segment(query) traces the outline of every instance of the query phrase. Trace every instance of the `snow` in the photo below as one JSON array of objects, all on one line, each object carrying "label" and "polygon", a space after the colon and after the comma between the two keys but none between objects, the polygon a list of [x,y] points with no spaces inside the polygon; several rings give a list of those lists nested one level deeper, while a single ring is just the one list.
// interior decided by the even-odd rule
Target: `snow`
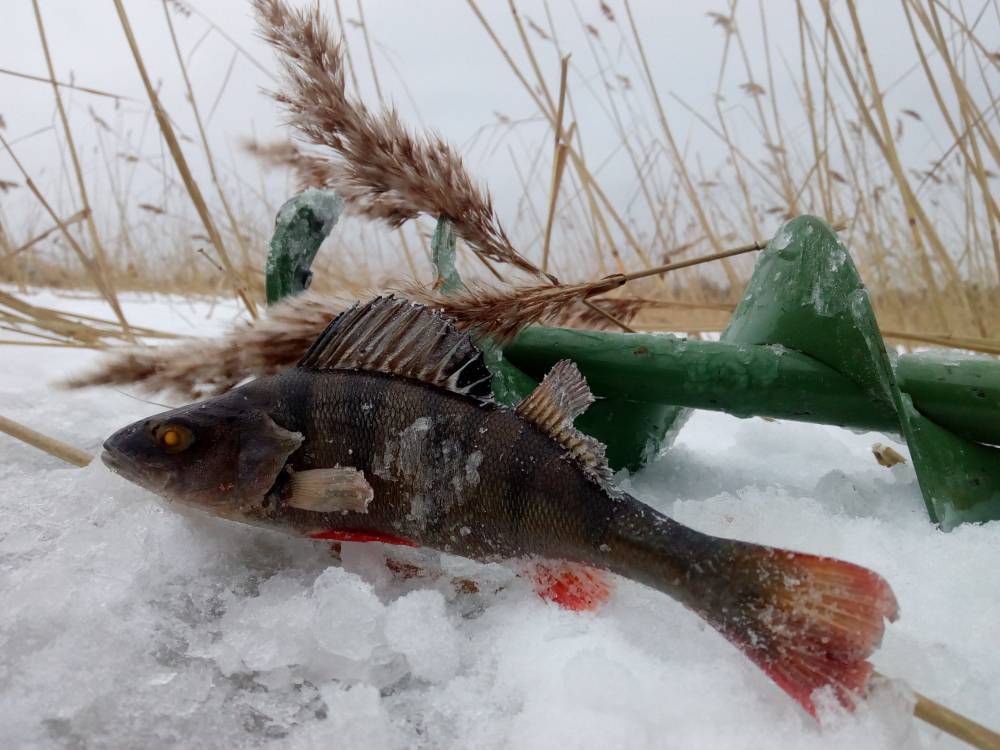
[{"label": "snow", "polygon": [[[645,748],[940,748],[962,746],[911,718],[911,688],[995,728],[1000,724],[1000,651],[994,647],[1000,612],[1000,522],[939,533],[927,519],[911,465],[880,468],[869,450],[878,441],[909,455],[897,439],[809,425],[696,413],[669,452],[641,474],[619,478],[632,492],[680,521],[703,531],[838,557],[872,567],[892,583],[902,610],[874,658],[877,670],[896,679],[880,685],[853,716],[828,703],[818,725],[713,630],[665,596],[618,578],[609,602],[599,613],[572,613],[540,600],[512,568],[378,545],[345,544],[339,561],[327,546],[175,510],[95,464],[78,470],[0,434],[0,747],[88,747]],[[6,346],[0,359],[0,413],[96,453],[103,438],[121,425],[163,408],[111,389],[61,393],[48,383],[86,367],[96,355],[83,350]],[[182,332],[213,333],[235,317],[233,305],[127,294],[124,309],[134,323]],[[97,299],[43,292],[30,301],[107,316]]]}]

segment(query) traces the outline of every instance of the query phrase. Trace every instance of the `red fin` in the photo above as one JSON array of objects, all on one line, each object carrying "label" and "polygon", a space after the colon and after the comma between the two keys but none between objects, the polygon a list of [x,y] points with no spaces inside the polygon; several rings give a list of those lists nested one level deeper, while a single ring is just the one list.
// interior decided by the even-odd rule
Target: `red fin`
[{"label": "red fin", "polygon": [[536,592],[544,599],[555,603],[571,611],[597,611],[610,597],[610,580],[604,572],[584,565],[561,561],[535,564],[531,573]]},{"label": "red fin", "polygon": [[814,717],[817,709],[811,696],[815,690],[829,686],[844,706],[852,710],[857,699],[865,695],[872,666],[865,660],[881,642],[885,618],[896,619],[897,606],[893,593],[886,582],[874,572],[852,564],[828,558],[748,545],[750,560],[740,555],[758,583],[753,598],[744,595],[730,601],[722,617],[708,618],[736,645]]},{"label": "red fin", "polygon": [[420,545],[410,540],[396,536],[375,531],[357,530],[324,530],[308,533],[307,537],[318,540],[329,540],[345,542],[379,542],[387,544],[414,547],[419,547]]}]

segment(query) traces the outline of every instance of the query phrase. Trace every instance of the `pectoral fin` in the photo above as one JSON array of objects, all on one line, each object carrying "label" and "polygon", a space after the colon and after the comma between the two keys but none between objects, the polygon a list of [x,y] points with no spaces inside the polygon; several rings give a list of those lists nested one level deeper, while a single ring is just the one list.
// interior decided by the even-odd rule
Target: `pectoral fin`
[{"label": "pectoral fin", "polygon": [[307,470],[294,472],[290,478],[290,495],[287,501],[289,506],[303,510],[322,513],[343,512],[352,512],[365,513],[374,493],[363,472],[352,467],[338,467]]}]

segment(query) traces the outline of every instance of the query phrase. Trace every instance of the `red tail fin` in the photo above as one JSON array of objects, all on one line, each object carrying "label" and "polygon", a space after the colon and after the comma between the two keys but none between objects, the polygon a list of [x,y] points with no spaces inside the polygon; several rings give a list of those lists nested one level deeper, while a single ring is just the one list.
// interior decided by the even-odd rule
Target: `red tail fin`
[{"label": "red tail fin", "polygon": [[733,560],[738,571],[730,580],[739,590],[719,597],[705,614],[711,622],[812,715],[817,714],[812,695],[815,690],[829,685],[843,705],[852,709],[857,698],[863,696],[873,667],[865,660],[880,643],[884,629],[883,618],[895,619],[898,610],[895,598],[887,583],[874,572],[843,561],[734,542],[737,550]]}]

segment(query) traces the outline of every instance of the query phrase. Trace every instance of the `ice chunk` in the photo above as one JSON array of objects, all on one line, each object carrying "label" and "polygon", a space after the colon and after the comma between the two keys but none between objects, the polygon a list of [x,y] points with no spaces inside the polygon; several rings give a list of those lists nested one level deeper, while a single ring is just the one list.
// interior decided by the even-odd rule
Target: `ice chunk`
[{"label": "ice chunk", "polygon": [[444,598],[439,592],[431,590],[413,591],[389,605],[385,630],[388,643],[392,648],[405,656],[414,677],[430,682],[442,682],[454,676],[459,666],[458,634],[447,616]]},{"label": "ice chunk", "polygon": [[313,585],[314,610],[311,629],[317,643],[328,652],[356,662],[362,662],[371,657],[374,647],[380,643],[381,621],[385,608],[375,595],[370,585],[357,576],[336,568],[330,568],[318,577]]},{"label": "ice chunk", "polygon": [[776,250],[783,250],[788,247],[792,240],[793,234],[791,230],[784,224],[779,231],[771,241],[770,246]]}]

